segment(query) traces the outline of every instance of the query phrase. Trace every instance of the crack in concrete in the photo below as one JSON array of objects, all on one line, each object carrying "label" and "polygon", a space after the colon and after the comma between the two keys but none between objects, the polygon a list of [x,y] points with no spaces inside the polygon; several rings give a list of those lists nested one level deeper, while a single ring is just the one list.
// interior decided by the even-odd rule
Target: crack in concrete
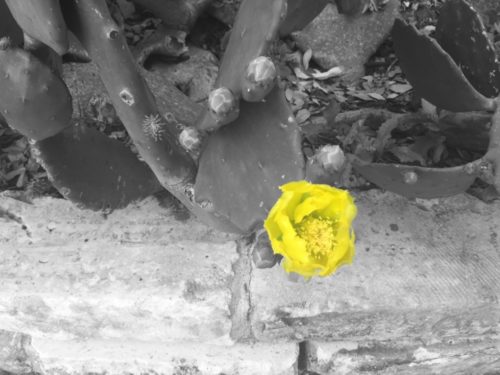
[{"label": "crack in concrete", "polygon": [[237,240],[237,249],[239,256],[238,260],[232,265],[234,276],[231,288],[231,298],[230,309],[232,325],[230,335],[232,339],[238,342],[246,342],[255,340],[255,336],[253,332],[250,319],[251,315],[251,304],[250,285],[252,272],[251,259],[251,246],[254,239],[250,236]]},{"label": "crack in concrete", "polygon": [[24,221],[23,218],[11,212],[7,209],[0,207],[0,218],[4,218],[8,220],[13,221],[17,223],[21,226],[21,228],[26,234],[28,238],[32,237],[31,233],[28,227]]}]

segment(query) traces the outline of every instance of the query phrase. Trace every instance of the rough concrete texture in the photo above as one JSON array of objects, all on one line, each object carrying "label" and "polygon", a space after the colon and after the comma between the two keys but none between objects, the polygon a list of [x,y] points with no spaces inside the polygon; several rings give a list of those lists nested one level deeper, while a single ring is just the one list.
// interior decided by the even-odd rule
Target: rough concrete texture
[{"label": "rough concrete texture", "polygon": [[499,309],[500,280],[499,263],[500,202],[487,205],[468,195],[429,201],[410,201],[390,193],[371,191],[356,194],[359,215],[356,221],[357,253],[353,266],[341,268],[334,276],[303,282],[291,282],[281,268],[259,270],[251,266],[251,243],[210,230],[166,198],[152,198],[108,214],[81,210],[64,200],[49,198],[37,199],[31,204],[0,194],[0,370],[20,374],[43,372],[50,374],[117,373],[197,374],[296,374],[298,366],[298,343],[307,340],[309,369],[324,374],[492,374],[500,372]]},{"label": "rough concrete texture", "polygon": [[[470,196],[462,195],[446,199],[413,202],[390,193],[372,191],[356,196],[359,215],[356,220],[357,252],[353,265],[342,268],[332,277],[296,283],[285,280],[283,271],[277,267],[271,270],[253,270],[250,284],[252,332],[259,340],[269,342],[282,339],[319,341],[330,343],[341,341],[348,342],[338,353],[323,355],[317,369],[320,373],[359,374],[369,370],[376,374],[407,373],[411,374],[500,373],[500,270],[500,248],[498,241],[500,230],[500,202],[487,205]],[[424,359],[416,354],[426,350],[435,357]],[[477,372],[467,372],[467,368],[477,368]],[[397,364],[410,366],[406,369],[397,367]],[[325,352],[324,345],[319,345],[318,350]],[[379,345],[374,349],[369,346]]]},{"label": "rough concrete texture", "polygon": [[238,258],[236,242],[231,237],[215,232],[194,219],[186,217],[179,222],[175,206],[161,207],[156,199],[152,198],[106,215],[76,208],[68,201],[48,198],[40,199],[31,204],[3,196],[0,201],[0,329],[11,332],[0,340],[0,369],[17,373],[29,373],[23,368],[34,368],[35,357],[25,354],[30,351],[39,356],[44,368],[51,373],[82,373],[90,371],[116,373],[134,370],[138,373],[155,371],[167,374],[219,374],[226,371],[232,374],[293,374],[297,355],[295,342],[271,347],[265,344],[259,346],[235,345],[230,336],[232,321],[233,264]]},{"label": "rough concrete texture", "polygon": [[97,339],[64,341],[35,337],[32,341],[25,335],[0,330],[0,344],[5,336],[6,340],[22,336],[24,340],[17,339],[17,346],[10,346],[10,352],[0,350],[0,371],[8,371],[14,374],[44,373],[50,374],[125,374],[213,375],[228,374],[235,375],[292,375],[296,373],[297,346],[293,343],[283,343],[279,345],[261,344],[242,344],[214,345],[182,342],[174,343],[134,340],[101,340]]},{"label": "rough concrete texture", "polygon": [[416,343],[392,342],[371,342],[367,343],[345,342],[314,342],[310,344],[308,369],[323,375],[331,374],[340,375],[356,374],[371,375],[387,375],[394,374],[423,375],[492,374],[500,374],[500,346],[498,341],[489,341],[441,344],[426,346]]},{"label": "rough concrete texture", "polygon": [[270,342],[278,339],[324,341],[382,342],[406,340],[408,347],[479,341],[492,344],[498,354],[500,319],[500,273],[498,269],[500,262],[500,248],[498,241],[500,230],[500,202],[487,205],[470,196],[462,195],[446,199],[413,202],[390,193],[372,191],[358,195],[356,200],[359,212],[355,225],[357,237],[357,254],[352,266],[343,267],[334,276],[295,283],[284,279],[284,272],[279,268],[268,270],[253,269],[250,287],[252,332],[260,340]]},{"label": "rough concrete texture", "polygon": [[366,14],[356,17],[349,17],[339,14],[336,5],[328,4],[319,16],[301,31],[292,34],[298,45],[303,50],[312,49],[314,59],[323,69],[329,69],[335,66],[342,66],[346,70],[342,78],[348,81],[354,80],[364,75],[364,65],[368,59],[377,49],[390,32],[395,19],[398,15],[400,0],[390,0],[383,11]]}]

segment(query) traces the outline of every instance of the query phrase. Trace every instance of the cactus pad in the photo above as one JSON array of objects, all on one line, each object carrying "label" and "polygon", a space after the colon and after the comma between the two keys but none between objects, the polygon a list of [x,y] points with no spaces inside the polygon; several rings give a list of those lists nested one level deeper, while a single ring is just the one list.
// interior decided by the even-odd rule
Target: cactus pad
[{"label": "cactus pad", "polygon": [[453,59],[460,67],[464,74],[471,83],[479,92],[488,97],[493,97],[498,95],[500,87],[500,68],[495,51],[494,47],[488,37],[484,26],[477,12],[465,0],[447,0],[440,10],[440,14],[436,30],[436,39],[440,45]]},{"label": "cactus pad", "polygon": [[0,88],[0,109],[8,124],[26,137],[36,140],[41,140],[56,134],[69,125],[72,113],[71,97],[65,83],[48,67],[29,52],[16,48],[8,47],[0,51]]},{"label": "cactus pad", "polygon": [[53,137],[36,142],[33,146],[33,154],[44,167],[54,185],[64,197],[84,207],[97,210],[122,207],[131,202],[145,197],[161,190],[160,184],[145,163],[139,161],[134,153],[118,141],[109,138],[96,130],[82,126],[71,126]]},{"label": "cactus pad", "polygon": [[301,30],[315,18],[324,9],[328,2],[328,0],[288,0],[287,9],[287,16],[280,26],[280,35],[285,36],[295,31]]},{"label": "cactus pad", "polygon": [[198,203],[212,205],[219,215],[226,217],[243,232],[248,233],[259,226],[280,195],[279,187],[284,183],[304,178],[304,159],[300,145],[300,137],[298,127],[280,89],[276,87],[267,97],[265,103],[242,102],[240,116],[231,126],[223,128],[209,135],[205,148],[202,152],[195,187],[195,198]]},{"label": "cactus pad", "polygon": [[464,192],[468,189],[479,175],[479,163],[473,162],[462,166],[447,168],[432,168],[411,166],[396,164],[374,163],[368,163],[355,158],[353,166],[356,171],[369,181],[386,190],[411,198],[436,198],[450,196]]},{"label": "cactus pad", "polygon": [[69,46],[67,28],[61,12],[59,0],[5,0],[12,14],[25,33],[47,45],[61,55],[67,51]]},{"label": "cactus pad", "polygon": [[[242,95],[242,90],[245,83],[248,65],[255,59],[265,54],[278,32],[279,25],[286,15],[286,0],[244,0],[240,6],[224,56],[221,62],[219,75],[215,84],[216,88],[226,87],[238,100]],[[201,130],[213,130],[232,121],[233,117],[225,118],[214,118],[207,109],[196,126]],[[255,99],[262,100],[262,98],[251,96]]]},{"label": "cactus pad", "polygon": [[413,26],[405,24],[402,20],[396,19],[392,33],[394,47],[404,73],[419,95],[438,107],[444,109],[456,112],[462,112],[480,110],[494,111],[495,103],[492,99],[486,98],[473,87],[453,60],[434,40],[418,32]]}]

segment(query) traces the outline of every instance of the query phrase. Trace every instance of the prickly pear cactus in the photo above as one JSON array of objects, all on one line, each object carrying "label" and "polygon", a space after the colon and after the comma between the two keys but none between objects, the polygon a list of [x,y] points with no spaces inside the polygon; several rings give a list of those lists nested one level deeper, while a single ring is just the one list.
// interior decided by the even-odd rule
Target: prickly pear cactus
[{"label": "prickly pear cactus", "polygon": [[188,182],[194,178],[195,170],[194,163],[186,151],[182,149],[171,128],[176,125],[162,116],[159,112],[152,94],[140,74],[128,47],[123,33],[112,19],[105,0],[88,0],[84,1],[66,0],[62,5],[68,25],[100,69],[100,76],[108,92],[119,117],[122,121],[141,155],[154,172],[161,183],[167,188]]},{"label": "prickly pear cactus", "polygon": [[10,46],[4,39],[0,43],[0,88],[0,108],[3,116],[9,125],[27,137],[36,140],[41,140],[53,136],[69,126],[72,113],[71,97],[65,84],[53,71],[31,53],[22,49]]},{"label": "prickly pear cactus", "polygon": [[[280,24],[286,16],[286,0],[244,0],[239,9],[224,56],[221,62],[219,75],[216,82],[216,90],[209,96],[209,106],[198,123],[197,128],[201,130],[214,130],[233,121],[238,117],[239,105],[239,99],[243,96],[248,100],[261,101],[272,88],[276,78],[276,70],[269,67],[270,60],[262,59],[278,32]],[[263,74],[255,74],[256,70]]]},{"label": "prickly pear cactus", "polygon": [[406,24],[403,20],[396,19],[392,33],[394,47],[404,73],[417,92],[428,101],[440,108],[456,112],[475,111],[483,110],[493,111],[496,107],[494,100],[487,98],[476,90],[467,79],[456,63],[439,45],[436,41],[420,33],[412,26]]},{"label": "prickly pear cactus", "polygon": [[500,67],[493,44],[488,37],[481,18],[471,5],[464,0],[449,0],[441,7],[435,35],[436,39],[441,47],[453,58],[469,81],[479,92],[488,97],[493,97],[498,95],[500,87]]},{"label": "prickly pear cactus", "polygon": [[186,150],[180,145],[179,132],[176,128],[178,124],[175,118],[163,117],[159,112],[152,94],[140,74],[122,33],[110,16],[105,0],[88,0],[84,1],[66,0],[61,4],[68,25],[100,69],[100,76],[118,114],[135,144],[139,153],[154,173],[160,184],[177,198],[202,221],[213,227],[226,232],[240,232],[231,222],[194,201],[193,186],[195,175],[195,163]]},{"label": "prickly pear cactus", "polygon": [[69,43],[66,25],[63,17],[61,11],[59,0],[5,0],[13,16],[24,32],[33,38],[38,40],[47,45],[61,55],[67,51]]},{"label": "prickly pear cactus", "polygon": [[212,207],[234,224],[244,233],[248,233],[260,226],[268,212],[280,195],[279,186],[290,181],[304,179],[304,157],[301,150],[299,129],[280,89],[276,87],[266,98],[265,102],[254,103],[242,101],[239,118],[230,126],[224,127],[209,135],[206,145],[201,155],[198,173],[195,186],[195,199],[199,204]]}]

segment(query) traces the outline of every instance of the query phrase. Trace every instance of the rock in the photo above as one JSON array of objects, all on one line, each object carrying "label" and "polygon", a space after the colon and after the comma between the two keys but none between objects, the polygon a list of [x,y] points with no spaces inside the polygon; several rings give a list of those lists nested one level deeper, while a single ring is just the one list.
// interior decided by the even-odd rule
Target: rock
[{"label": "rock", "polygon": [[129,0],[117,0],[117,3],[122,14],[124,19],[127,19],[131,17],[135,12],[135,5]]},{"label": "rock", "polygon": [[243,0],[216,0],[211,3],[209,9],[209,13],[217,19],[222,22],[228,25],[232,25],[236,16],[239,6]]},{"label": "rock", "polygon": [[7,373],[19,375],[26,375],[41,374],[42,370],[41,363],[38,356],[35,352],[31,345],[31,336],[17,332],[13,332],[0,329],[0,373]]},{"label": "rock", "polygon": [[167,202],[151,198],[107,214],[79,209],[63,199],[41,198],[28,205],[0,193],[0,374],[4,371],[17,375],[52,374],[138,374],[214,375],[227,374],[256,375],[295,375],[298,347],[296,342],[258,343],[238,342],[239,337],[231,332],[234,325],[248,324],[247,310],[240,315],[232,314],[239,297],[232,290],[240,288],[237,273],[245,270],[234,266],[239,259],[234,238],[215,231],[192,218],[182,221],[176,220],[174,208]]},{"label": "rock", "polygon": [[444,375],[465,374],[497,374],[500,369],[500,348],[495,340],[486,340],[469,344],[451,342],[444,345],[436,345],[424,346],[420,344],[412,344],[408,345],[391,342],[380,343],[376,342],[361,344],[354,342],[315,342],[309,343],[309,359],[308,370],[321,374],[362,374],[368,369],[376,369],[377,375],[402,374],[425,375],[432,373]]},{"label": "rock", "polygon": [[484,22],[487,26],[492,27],[496,23],[500,21],[500,2],[497,0],[470,0],[471,3],[481,16]]},{"label": "rock", "polygon": [[[169,342],[185,341],[198,343],[209,341],[225,343],[229,338],[232,324],[230,310],[233,273],[232,265],[238,258],[234,241],[191,218],[181,221],[175,218],[174,208],[162,208],[154,197],[106,215],[98,212],[78,209],[71,202],[59,199],[45,198],[35,199],[33,205],[6,198],[0,200],[1,210],[11,213],[23,223],[11,222],[1,223],[4,236],[0,237],[0,251],[2,258],[0,265],[0,329],[30,333],[35,338],[60,340],[112,339]],[[16,228],[22,232],[15,235]]]},{"label": "rock", "polygon": [[177,375],[231,375],[235,374],[248,375],[296,375],[295,367],[298,351],[297,344],[293,343],[253,344],[232,344],[222,345],[202,343],[187,343],[182,341],[168,344],[158,342],[106,340],[72,341],[68,342],[60,341],[34,340],[33,346],[38,350],[47,374],[56,374],[77,375],[82,374],[135,375],[154,374]]},{"label": "rock", "polygon": [[192,100],[196,102],[201,102],[207,99],[208,94],[214,87],[218,72],[218,63],[217,58],[210,52],[190,45],[188,54],[189,59],[179,63],[169,63],[160,61],[156,61],[151,64],[150,70],[159,73],[166,79],[171,81],[174,86],[178,88],[187,96]]},{"label": "rock", "polygon": [[355,80],[364,75],[364,64],[389,34],[395,19],[399,13],[399,0],[390,0],[382,11],[362,15],[354,18],[339,14],[336,7],[329,3],[319,16],[301,31],[292,33],[292,37],[303,51],[312,48],[313,58],[323,69],[327,70],[336,66],[342,66],[347,70],[343,78],[348,81]]}]

